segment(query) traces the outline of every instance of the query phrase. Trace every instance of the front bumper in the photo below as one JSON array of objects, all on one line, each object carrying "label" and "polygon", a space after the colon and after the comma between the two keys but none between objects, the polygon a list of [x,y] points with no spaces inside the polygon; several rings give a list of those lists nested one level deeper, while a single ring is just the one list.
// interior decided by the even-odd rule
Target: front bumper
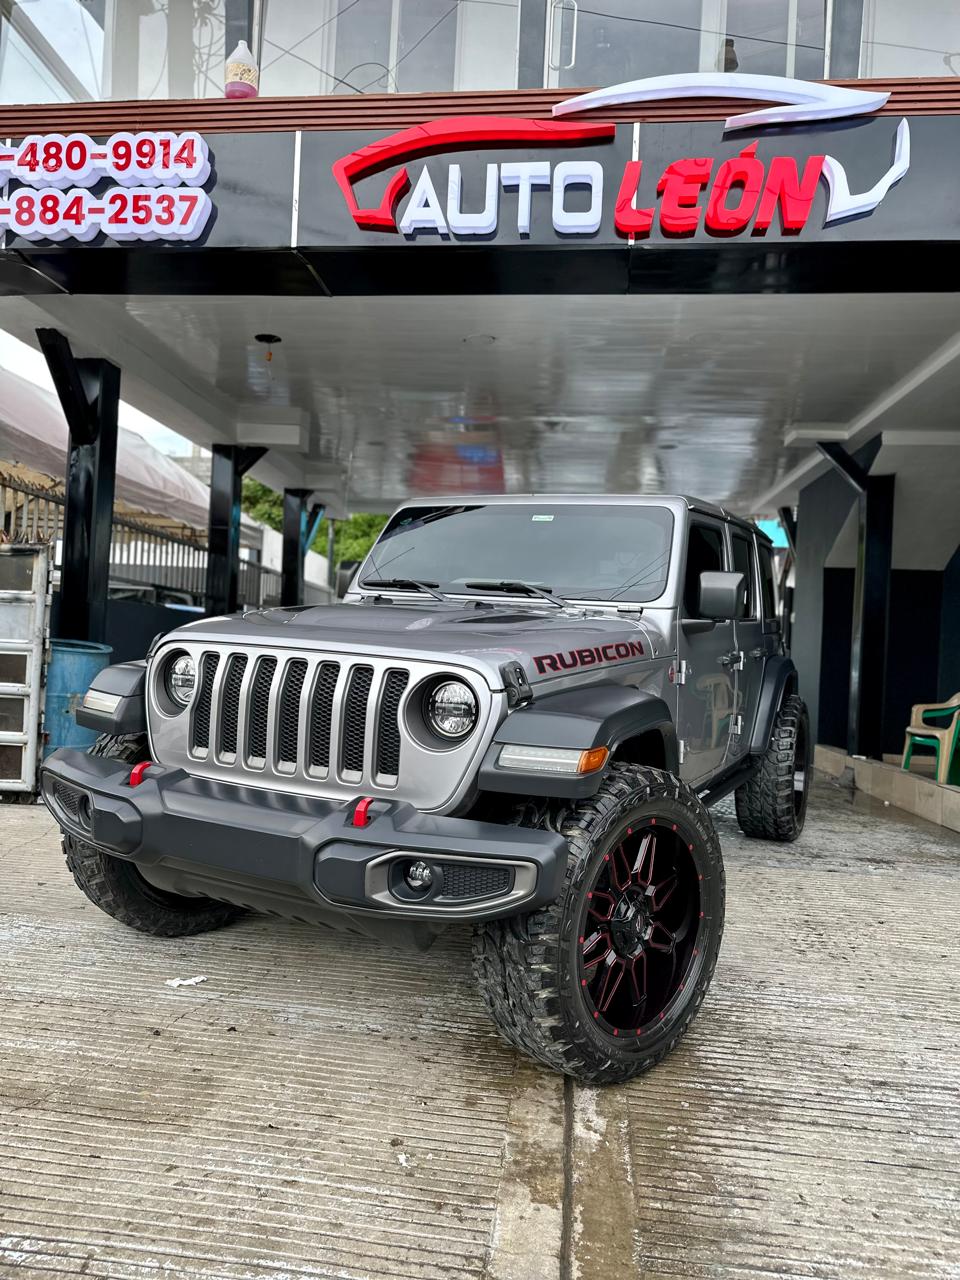
[{"label": "front bumper", "polygon": [[[201,894],[258,910],[375,933],[363,921],[476,921],[526,912],[554,900],[561,891],[567,852],[566,840],[552,832],[424,814],[404,803],[373,800],[364,826],[352,825],[358,800],[341,804],[195,778],[182,770],[150,765],[138,786],[130,786],[130,766],[67,748],[54,752],[41,766],[42,797],[60,825],[70,834],[133,862],[153,886],[182,894]],[[402,873],[411,860],[423,860],[433,871],[433,882],[426,891],[411,892]]]}]

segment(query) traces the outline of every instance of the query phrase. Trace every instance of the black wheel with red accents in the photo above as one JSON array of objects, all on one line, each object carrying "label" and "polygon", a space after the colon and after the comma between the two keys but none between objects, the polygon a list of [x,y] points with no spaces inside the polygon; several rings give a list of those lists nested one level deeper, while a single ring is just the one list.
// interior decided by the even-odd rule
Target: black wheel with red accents
[{"label": "black wheel with red accents", "polygon": [[512,1045],[547,1065],[590,1084],[619,1083],[651,1068],[673,1048],[699,1009],[715,968],[724,919],[724,875],[720,847],[710,816],[694,794],[674,776],[652,768],[614,764],[596,796],[571,807],[551,806],[538,814],[538,824],[554,826],[566,836],[570,850],[564,893],[554,904],[527,916],[480,925],[475,933],[474,965],[481,992],[499,1030]]}]

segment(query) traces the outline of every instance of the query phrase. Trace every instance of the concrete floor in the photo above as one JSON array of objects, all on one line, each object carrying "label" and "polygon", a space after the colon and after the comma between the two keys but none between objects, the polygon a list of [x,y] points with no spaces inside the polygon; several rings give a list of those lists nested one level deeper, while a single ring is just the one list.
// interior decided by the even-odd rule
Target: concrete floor
[{"label": "concrete floor", "polygon": [[[0,1004],[0,1275],[78,1275],[134,1280],[162,1275],[231,1280],[298,1277],[550,1280],[829,1278],[960,1277],[960,1022],[954,993],[960,956],[960,837],[820,784],[802,841],[785,848],[742,840],[729,810],[717,814],[728,859],[728,929],[714,986],[692,1032],[669,1061],[628,1088],[581,1090],[528,1064],[499,1043],[472,989],[465,938],[452,938],[425,955],[406,955],[279,921],[252,919],[196,941],[159,941],[129,933],[87,904],[64,871],[52,822],[41,809],[0,809],[0,930],[4,960]],[[197,976],[205,983],[172,990],[166,979]]]}]

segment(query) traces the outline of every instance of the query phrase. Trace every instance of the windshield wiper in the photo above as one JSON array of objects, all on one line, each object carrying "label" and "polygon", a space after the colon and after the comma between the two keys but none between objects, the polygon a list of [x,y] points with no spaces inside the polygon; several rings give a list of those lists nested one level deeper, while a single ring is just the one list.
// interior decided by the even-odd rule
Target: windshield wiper
[{"label": "windshield wiper", "polygon": [[503,580],[501,581],[470,581],[462,585],[468,590],[474,590],[495,591],[514,594],[527,594],[545,599],[556,607],[563,608],[566,603],[554,595],[549,588],[542,588],[531,583],[517,580]]},{"label": "windshield wiper", "polygon": [[444,603],[449,598],[437,589],[438,584],[409,578],[384,578],[376,577],[361,580],[359,584],[362,587],[380,587],[392,589],[418,590]]}]

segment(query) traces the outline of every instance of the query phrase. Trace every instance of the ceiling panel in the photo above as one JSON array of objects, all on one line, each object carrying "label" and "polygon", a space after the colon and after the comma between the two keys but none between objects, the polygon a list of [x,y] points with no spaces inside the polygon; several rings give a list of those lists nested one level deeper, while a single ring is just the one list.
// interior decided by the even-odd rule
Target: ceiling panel
[{"label": "ceiling panel", "polygon": [[[960,329],[960,301],[948,294],[929,295],[640,297],[292,298],[133,297],[98,301],[115,308],[118,333],[174,351],[195,378],[238,406],[289,406],[308,412],[312,421],[310,455],[314,460],[337,458],[348,468],[351,501],[358,507],[385,507],[417,491],[685,491],[743,508],[790,469],[801,455],[781,442],[791,423],[846,423]],[[925,413],[945,412],[958,387],[955,373],[941,376]],[[271,361],[253,335],[261,331],[281,335]],[[58,300],[78,307],[78,323],[84,299]]]}]

